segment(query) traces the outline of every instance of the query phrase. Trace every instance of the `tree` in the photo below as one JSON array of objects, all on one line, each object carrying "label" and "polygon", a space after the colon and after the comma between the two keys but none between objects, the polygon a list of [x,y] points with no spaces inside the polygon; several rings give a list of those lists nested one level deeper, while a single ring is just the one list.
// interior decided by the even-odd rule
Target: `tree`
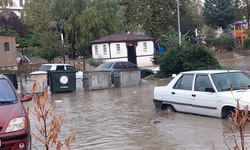
[{"label": "tree", "polygon": [[4,16],[0,17],[0,28],[7,31],[8,30],[13,30],[17,32],[21,37],[25,35],[26,33],[27,35],[27,31],[24,24],[23,23],[21,19],[12,12],[12,14],[11,12],[9,18],[7,18]]},{"label": "tree", "polygon": [[227,26],[235,21],[235,12],[232,0],[205,0],[204,9],[204,13],[205,23],[209,26],[213,28],[220,27],[224,28],[223,29],[227,28]]},{"label": "tree", "polygon": [[6,8],[8,5],[13,5],[13,1],[11,0],[0,0],[0,7]]},{"label": "tree", "polygon": [[52,14],[50,11],[49,4],[50,6],[49,0],[29,0],[29,1],[25,3],[23,11],[24,15],[24,23],[31,29],[39,33],[45,32],[51,30],[49,27],[49,24],[52,20],[53,22]]},{"label": "tree", "polygon": [[237,13],[239,17],[238,16],[237,21],[240,20],[244,20],[245,18],[248,25],[249,27],[250,23],[250,0],[240,0],[242,1],[237,0],[236,2],[238,2],[236,6],[238,6]]},{"label": "tree", "polygon": [[[201,1],[192,0],[188,3],[184,5],[186,5],[186,13],[182,16],[180,20],[181,20],[181,33],[185,33],[184,34],[188,33],[189,36],[195,35],[195,28],[197,28],[197,30],[201,30],[201,27],[202,29],[204,23],[203,14],[203,8],[201,2]],[[178,29],[177,27],[176,30]]]},{"label": "tree", "polygon": [[54,0],[51,5],[51,9],[53,14],[57,20],[58,23],[63,22],[59,30],[65,34],[65,38],[70,42],[73,56],[75,59],[75,49],[77,44],[85,47],[89,46],[89,42],[98,38],[114,33],[118,33],[122,31],[122,25],[121,21],[123,14],[121,13],[122,9],[118,3],[118,0],[97,0],[93,1],[73,0],[63,0],[65,1],[58,0]]},{"label": "tree", "polygon": [[[143,29],[148,33],[148,35],[152,36],[157,38],[174,28],[176,29],[178,27],[177,24],[177,4],[175,0],[149,0],[123,0],[122,3],[126,8],[126,12],[125,15],[127,24],[131,23],[141,27]],[[190,0],[186,0],[188,1],[180,1],[180,14],[181,18],[186,12],[187,5],[185,4],[189,4]]]},{"label": "tree", "polygon": [[43,32],[40,37],[41,47],[39,49],[38,53],[40,57],[48,61],[49,64],[54,58],[55,58],[59,56],[65,55],[64,54],[62,50],[63,50],[63,46],[60,41],[60,37],[58,32]]}]

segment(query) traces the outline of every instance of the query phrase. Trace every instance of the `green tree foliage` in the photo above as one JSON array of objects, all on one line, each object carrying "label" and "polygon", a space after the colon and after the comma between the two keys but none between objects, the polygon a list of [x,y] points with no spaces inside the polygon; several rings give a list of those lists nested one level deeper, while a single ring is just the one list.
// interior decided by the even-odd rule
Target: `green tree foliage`
[{"label": "green tree foliage", "polygon": [[[161,47],[165,50],[167,51],[168,50],[174,47],[178,47],[179,45],[179,39],[178,32],[174,31],[171,31],[169,32],[165,35],[161,36],[159,39],[159,43],[160,47]],[[188,37],[186,33],[185,35],[182,35],[181,40],[181,45],[185,45],[189,42],[187,42]]]},{"label": "green tree foliage", "polygon": [[105,36],[109,34],[115,33],[119,33],[123,31],[121,19],[123,18],[122,7],[118,4],[119,0],[97,0],[93,1],[73,0],[63,0],[65,1],[57,0],[53,0],[51,6],[52,13],[56,16],[58,23],[59,21],[63,22],[61,30],[65,33],[67,39],[71,45],[73,57],[74,59],[75,47],[76,44],[84,46],[82,47],[87,47],[89,42],[97,38]]},{"label": "green tree foliage", "polygon": [[44,32],[41,34],[41,38],[40,40],[41,44],[41,48],[39,48],[38,53],[40,57],[46,60],[50,63],[53,59],[59,56],[63,56],[64,55],[62,49],[63,49],[63,45],[60,42],[60,37],[58,33],[56,32]]},{"label": "green tree foliage", "polygon": [[218,38],[207,38],[205,39],[207,46],[212,47],[210,46],[214,46],[217,50],[222,50],[233,51],[234,47],[234,38],[223,34],[223,35]]},{"label": "green tree foliage", "polygon": [[49,7],[50,3],[49,0],[29,0],[29,1],[25,3],[23,11],[24,15],[24,23],[33,31],[40,33],[45,32],[50,30],[49,25],[50,22],[53,21],[52,14]]},{"label": "green tree foliage", "polygon": [[160,70],[157,74],[158,77],[165,77],[170,76],[173,74],[177,74],[183,71],[210,69],[216,69],[220,68],[219,64],[215,58],[213,57],[213,53],[204,46],[187,44],[186,45],[175,47],[170,50],[166,51],[163,55],[160,61]]},{"label": "green tree foliage", "polygon": [[204,11],[205,23],[209,26],[213,28],[220,27],[224,28],[223,29],[227,28],[228,25],[233,23],[235,20],[235,11],[234,6],[232,0],[205,0],[204,7]]},{"label": "green tree foliage", "polygon": [[[187,32],[189,36],[195,35],[195,29],[196,27],[199,31],[203,27],[204,21],[203,17],[203,13],[202,9],[203,9],[202,5],[200,1],[192,0],[188,3],[184,5],[186,5],[186,13],[180,18],[181,22],[180,23],[181,29],[181,33],[186,34]],[[176,29],[177,31],[177,28]]]},{"label": "green tree foliage", "polygon": [[8,18],[4,17],[5,16],[0,17],[0,28],[7,31],[8,30],[13,30],[17,32],[21,37],[25,35],[26,33],[27,35],[27,31],[25,27],[25,26],[19,17],[14,14],[14,16],[12,13],[9,14],[12,14]]},{"label": "green tree foliage", "polygon": [[[163,34],[169,31],[174,27],[177,27],[177,4],[175,0],[127,0],[123,0],[122,3],[126,8],[125,16],[127,24],[131,23],[141,27],[143,29],[151,35],[158,38],[159,37]],[[189,2],[189,0],[185,1],[180,1],[180,16],[183,16],[186,12],[186,7]]]},{"label": "green tree foliage", "polygon": [[8,5],[13,5],[13,0],[0,0],[0,7],[6,8]]}]

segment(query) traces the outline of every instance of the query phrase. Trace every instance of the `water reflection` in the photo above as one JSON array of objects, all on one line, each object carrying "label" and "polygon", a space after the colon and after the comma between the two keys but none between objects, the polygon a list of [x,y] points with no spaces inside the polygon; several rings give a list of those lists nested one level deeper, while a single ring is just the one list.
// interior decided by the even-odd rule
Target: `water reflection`
[{"label": "water reflection", "polygon": [[[166,85],[169,80],[164,80],[156,81],[152,81],[144,81],[141,86],[93,91],[86,91],[79,89],[75,92],[51,94],[48,100],[51,105],[54,101],[58,101],[56,111],[58,116],[64,109],[67,112],[67,117],[62,128],[59,139],[60,137],[62,139],[74,133],[76,134],[76,142],[72,144],[71,149],[79,150],[101,150],[105,149],[112,150],[126,150],[130,149],[137,150],[151,150],[158,149],[162,150],[181,149],[189,150],[198,149],[212,149],[213,144],[218,149],[227,149],[223,143],[222,130],[227,129],[231,124],[225,120],[216,118],[193,115],[178,113],[174,113],[158,110],[155,109],[152,99],[154,87],[160,85]],[[41,143],[34,144],[39,150],[44,148]],[[34,103],[30,102],[24,104],[27,106],[34,107]],[[37,132],[33,121],[32,122],[32,130]],[[151,123],[156,120],[160,121],[162,123]]]}]

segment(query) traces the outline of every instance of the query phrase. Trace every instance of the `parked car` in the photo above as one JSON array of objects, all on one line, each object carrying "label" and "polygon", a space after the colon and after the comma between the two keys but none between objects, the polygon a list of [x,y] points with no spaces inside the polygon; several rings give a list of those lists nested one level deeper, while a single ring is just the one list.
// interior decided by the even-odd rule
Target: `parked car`
[{"label": "parked car", "polygon": [[116,61],[112,62],[105,62],[100,65],[93,70],[100,71],[111,71],[111,75],[112,83],[114,82],[113,73],[114,70],[125,69],[140,69],[141,71],[141,78],[144,78],[150,75],[154,74],[152,70],[148,69],[140,68],[136,65],[130,62],[126,61]]},{"label": "parked car", "polygon": [[18,94],[14,87],[10,81],[7,77],[1,74],[0,75],[0,87],[4,87],[5,88],[0,88],[0,138],[0,149],[3,150],[25,150],[29,148],[30,148],[31,143],[30,122],[24,107],[22,103],[28,101],[32,100],[32,96],[25,96],[21,99]]},{"label": "parked car", "polygon": [[[196,114],[210,116],[224,118],[231,120],[232,116],[231,115],[237,105],[235,98],[240,98],[240,109],[244,109],[246,105],[250,105],[250,91],[243,88],[245,84],[250,88],[250,76],[243,71],[231,70],[204,70],[202,71],[192,71],[182,72],[175,77],[167,86],[155,87],[154,92],[154,97],[153,101],[157,109],[180,112]],[[232,94],[230,88],[231,83],[233,85],[233,89]]]},{"label": "parked car", "polygon": [[76,70],[74,67],[68,64],[45,64],[41,65],[39,69],[37,70],[39,71],[35,71],[29,74],[44,74],[48,73],[46,72],[50,70],[51,71],[76,71],[76,78],[77,80],[81,79],[82,81],[83,77],[83,72],[81,71]]}]

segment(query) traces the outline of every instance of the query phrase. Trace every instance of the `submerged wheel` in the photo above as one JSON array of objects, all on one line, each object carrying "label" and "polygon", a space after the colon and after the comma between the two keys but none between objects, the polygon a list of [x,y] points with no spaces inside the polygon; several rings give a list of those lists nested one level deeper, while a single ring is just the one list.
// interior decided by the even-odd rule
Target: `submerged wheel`
[{"label": "submerged wheel", "polygon": [[165,105],[164,109],[163,110],[170,112],[175,112],[175,110],[172,105]]},{"label": "submerged wheel", "polygon": [[227,120],[231,122],[233,122],[232,113],[234,113],[234,111],[232,110],[227,110],[226,114],[226,118],[225,116],[226,120]]}]

